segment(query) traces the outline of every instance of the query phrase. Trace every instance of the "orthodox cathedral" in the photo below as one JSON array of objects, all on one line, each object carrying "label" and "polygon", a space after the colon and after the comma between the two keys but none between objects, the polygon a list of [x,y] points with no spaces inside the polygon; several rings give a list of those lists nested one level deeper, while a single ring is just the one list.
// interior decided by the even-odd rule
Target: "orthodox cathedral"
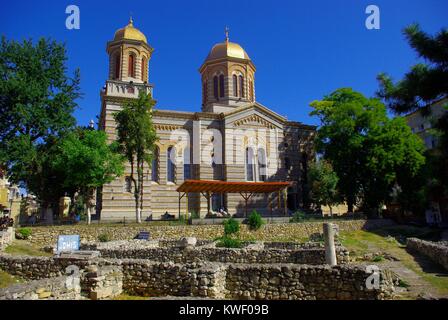
[{"label": "orthodox cathedral", "polygon": [[[210,180],[234,182],[255,182],[286,181],[291,183],[285,192],[271,195],[265,194],[254,194],[247,203],[250,211],[255,210],[266,215],[284,214],[270,204],[275,203],[285,203],[290,213],[307,204],[306,179],[308,164],[314,157],[312,144],[316,127],[290,120],[256,101],[256,67],[246,51],[238,44],[230,41],[227,29],[224,41],[213,46],[199,69],[201,77],[202,101],[200,111],[190,112],[154,109],[153,120],[159,138],[153,162],[144,169],[144,204],[141,219],[158,219],[166,213],[177,215],[180,207],[201,216],[222,210],[230,214],[243,215],[245,202],[239,193],[214,193],[208,198],[197,192],[181,198],[177,189],[186,180]],[[113,113],[121,109],[125,102],[138,97],[140,91],[153,94],[153,86],[149,82],[148,66],[153,50],[144,34],[134,26],[131,18],[127,26],[116,31],[113,39],[106,44],[109,57],[109,76],[101,92],[101,108],[99,129],[106,132],[110,142],[116,138]],[[117,220],[135,217],[135,207],[128,163],[125,175],[104,186],[97,194],[97,213],[102,220]]]}]

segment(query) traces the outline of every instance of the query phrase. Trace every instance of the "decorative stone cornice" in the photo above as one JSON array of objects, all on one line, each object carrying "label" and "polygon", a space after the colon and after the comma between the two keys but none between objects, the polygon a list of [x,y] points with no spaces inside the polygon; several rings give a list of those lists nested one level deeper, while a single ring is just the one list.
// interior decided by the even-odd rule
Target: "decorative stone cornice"
[{"label": "decorative stone cornice", "polygon": [[241,119],[234,121],[234,126],[238,126],[250,124],[254,124],[261,125],[270,129],[274,129],[275,127],[273,124],[259,116],[255,114],[254,114]]}]

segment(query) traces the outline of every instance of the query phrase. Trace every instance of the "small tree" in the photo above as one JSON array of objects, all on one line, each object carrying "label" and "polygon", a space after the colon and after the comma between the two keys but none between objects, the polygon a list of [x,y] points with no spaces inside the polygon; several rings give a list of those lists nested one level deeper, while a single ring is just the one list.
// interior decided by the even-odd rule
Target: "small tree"
[{"label": "small tree", "polygon": [[139,95],[138,99],[134,99],[125,104],[122,110],[113,115],[117,124],[117,135],[118,149],[126,158],[131,166],[130,178],[133,184],[135,204],[136,218],[137,223],[141,223],[141,214],[143,207],[143,180],[144,164],[147,163],[150,167],[155,147],[155,143],[157,139],[156,131],[152,121],[152,112],[155,102],[150,95],[141,91]]},{"label": "small tree", "polygon": [[253,210],[248,219],[248,225],[250,230],[257,230],[261,228],[261,227],[265,222],[262,218],[260,214],[255,210]]},{"label": "small tree", "polygon": [[326,161],[319,161],[311,165],[308,174],[308,180],[311,188],[310,192],[310,196],[313,203],[319,206],[328,206],[330,209],[330,213],[332,216],[332,206],[340,203],[337,188],[338,180],[339,180],[337,175],[334,171],[330,163]]},{"label": "small tree", "polygon": [[107,134],[103,131],[98,131],[91,129],[79,129],[70,134],[60,142],[58,153],[54,165],[61,170],[65,170],[65,175],[64,186],[80,193],[84,201],[87,210],[87,223],[90,224],[91,220],[91,212],[94,205],[93,201],[95,189],[105,184],[110,182],[116,177],[121,175],[124,171],[123,156],[114,151],[115,147],[107,143]]}]

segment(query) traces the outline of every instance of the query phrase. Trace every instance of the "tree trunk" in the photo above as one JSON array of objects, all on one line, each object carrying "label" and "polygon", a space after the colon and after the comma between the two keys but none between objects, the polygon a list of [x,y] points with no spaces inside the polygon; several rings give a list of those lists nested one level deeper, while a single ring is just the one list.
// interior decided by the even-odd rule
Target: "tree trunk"
[{"label": "tree trunk", "polygon": [[330,212],[330,216],[333,217],[333,214],[332,207],[333,206],[329,205]]}]

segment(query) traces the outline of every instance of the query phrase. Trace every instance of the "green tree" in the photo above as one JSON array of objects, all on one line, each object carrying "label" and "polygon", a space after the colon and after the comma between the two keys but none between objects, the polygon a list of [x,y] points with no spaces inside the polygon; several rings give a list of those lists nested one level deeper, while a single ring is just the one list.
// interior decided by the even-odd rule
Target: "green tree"
[{"label": "green tree", "polygon": [[91,221],[91,211],[94,206],[93,202],[95,189],[107,183],[111,182],[114,178],[123,174],[124,170],[124,159],[122,155],[115,152],[116,148],[115,144],[109,145],[107,141],[107,136],[105,132],[82,128],[78,128],[77,130],[69,134],[60,141],[56,158],[53,163],[54,167],[61,171],[65,171],[65,178],[63,182],[63,186],[79,193],[84,201],[87,210],[87,221],[89,225]]},{"label": "green tree", "polygon": [[308,179],[310,186],[310,193],[311,201],[315,204],[319,206],[328,206],[330,209],[330,213],[332,216],[332,206],[333,206],[339,203],[339,198],[337,189],[337,185],[339,180],[337,174],[333,170],[332,165],[327,161],[321,160],[312,164],[310,167],[308,174]]},{"label": "green tree", "polygon": [[9,41],[2,37],[0,47],[0,163],[5,164],[11,181],[18,184],[37,196],[43,204],[43,208],[55,203],[66,191],[61,184],[63,173],[56,170],[50,165],[53,160],[54,152],[58,139],[74,128],[76,122],[72,113],[77,106],[76,99],[80,97],[79,88],[79,71],[75,70],[73,78],[67,75],[65,47],[52,40],[41,39],[34,45],[31,40],[22,42]]},{"label": "green tree", "polygon": [[[429,106],[437,101],[448,97],[448,29],[444,28],[434,36],[428,34],[421,30],[419,24],[413,24],[405,28],[403,32],[410,46],[416,51],[420,58],[424,58],[424,63],[419,63],[412,67],[410,71],[406,73],[403,79],[395,83],[389,75],[383,73],[378,76],[380,86],[377,95],[385,101],[390,109],[398,114],[403,114],[417,110],[421,111],[423,115],[428,116],[430,111]],[[444,192],[448,193],[448,170],[446,170],[448,163],[448,156],[447,145],[443,143],[448,139],[448,111],[439,120],[435,125],[440,135],[439,153],[429,155],[431,159],[429,163],[432,177],[438,177],[431,183],[434,195],[440,195]]]},{"label": "green tree", "polygon": [[316,145],[318,151],[322,153],[324,159],[330,162],[339,179],[338,184],[338,189],[342,197],[346,201],[351,212],[355,204],[361,204],[368,213],[376,214],[380,207],[389,197],[392,188],[396,183],[400,184],[399,178],[403,176],[415,176],[425,162],[423,142],[413,134],[402,118],[388,119],[385,106],[377,99],[367,98],[349,88],[343,88],[337,90],[320,101],[312,101],[311,106],[315,109],[310,114],[320,117],[321,125],[318,131]]},{"label": "green tree", "polygon": [[429,35],[421,30],[419,24],[413,24],[405,28],[403,32],[407,40],[410,45],[426,63],[421,63],[414,65],[409,72],[405,74],[404,78],[396,83],[387,74],[383,73],[378,76],[380,85],[380,89],[377,94],[386,101],[388,107],[392,110],[400,114],[425,108],[434,102],[448,96],[448,29],[443,29],[434,36]]},{"label": "green tree", "polygon": [[114,117],[117,124],[117,134],[118,150],[124,155],[131,166],[131,171],[130,178],[134,186],[133,190],[135,202],[136,218],[137,223],[141,223],[141,212],[143,208],[143,185],[144,163],[151,165],[151,162],[155,148],[155,143],[157,139],[156,131],[152,121],[152,111],[155,103],[150,94],[145,94],[144,92],[140,92],[138,99],[131,100],[125,104],[122,110],[115,113]]}]

